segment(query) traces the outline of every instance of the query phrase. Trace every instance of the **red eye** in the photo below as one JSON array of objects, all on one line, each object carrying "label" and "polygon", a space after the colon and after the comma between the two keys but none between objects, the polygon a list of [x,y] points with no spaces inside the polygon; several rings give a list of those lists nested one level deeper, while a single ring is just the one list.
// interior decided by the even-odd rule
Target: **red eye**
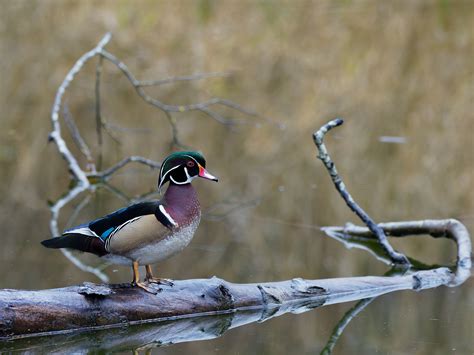
[{"label": "red eye", "polygon": [[195,166],[195,163],[192,161],[188,161],[186,165],[191,168]]}]

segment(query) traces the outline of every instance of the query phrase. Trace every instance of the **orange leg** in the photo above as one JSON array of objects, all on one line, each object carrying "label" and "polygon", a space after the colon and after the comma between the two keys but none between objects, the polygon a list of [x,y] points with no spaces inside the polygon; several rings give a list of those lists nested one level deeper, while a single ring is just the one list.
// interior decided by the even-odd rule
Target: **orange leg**
[{"label": "orange leg", "polygon": [[140,282],[139,269],[139,265],[137,261],[133,261],[132,268],[133,266],[133,277],[132,286],[136,286],[140,288],[141,288],[147,292],[155,294],[157,293],[157,291],[149,287],[144,283]]}]

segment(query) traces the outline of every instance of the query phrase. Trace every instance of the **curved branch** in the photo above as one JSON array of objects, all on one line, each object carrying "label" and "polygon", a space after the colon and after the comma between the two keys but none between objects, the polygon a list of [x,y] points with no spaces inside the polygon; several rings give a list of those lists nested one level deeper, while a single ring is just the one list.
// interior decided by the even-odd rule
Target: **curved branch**
[{"label": "curved branch", "polygon": [[402,254],[395,251],[388,241],[383,231],[372,219],[354,200],[348,191],[337,171],[334,163],[330,157],[326,148],[323,142],[324,135],[331,129],[343,124],[343,119],[335,119],[322,126],[318,131],[313,134],[313,140],[319,151],[318,157],[324,164],[327,169],[336,188],[348,206],[368,227],[377,237],[379,241],[393,262],[403,264],[409,265],[409,262],[405,255]]},{"label": "curved branch", "polygon": [[[446,286],[457,286],[461,284],[470,276],[472,264],[471,258],[472,248],[470,237],[467,228],[460,222],[454,219],[448,219],[444,220],[430,220],[408,221],[381,223],[379,225],[387,235],[394,237],[401,237],[417,235],[429,235],[435,238],[445,237],[454,241],[457,246],[457,258],[456,271],[451,282]],[[377,239],[375,235],[368,228],[357,226],[352,224],[348,224],[344,227],[325,227],[321,229],[330,236],[338,239],[345,243],[348,247],[355,247],[366,250],[374,254],[379,260],[387,262],[386,256],[378,254],[376,249],[370,248],[367,243]]]},{"label": "curved branch", "polygon": [[89,183],[85,173],[80,167],[75,157],[70,151],[61,135],[61,130],[59,120],[59,114],[64,94],[66,90],[80,70],[81,70],[85,63],[102,51],[105,46],[111,40],[111,34],[107,33],[101,40],[95,48],[81,56],[68,73],[59,87],[56,94],[51,114],[51,119],[53,130],[49,135],[49,140],[55,142],[61,155],[68,165],[70,171],[81,185],[88,186]]},{"label": "curved branch", "polygon": [[[91,185],[84,186],[83,184],[78,184],[67,193],[67,194],[62,197],[51,206],[50,207],[51,214],[50,225],[50,230],[51,236],[60,236],[58,225],[59,212],[64,206],[77,197],[77,196],[91,187]],[[108,282],[109,280],[108,276],[100,270],[86,264],[72,254],[70,250],[65,249],[61,249],[61,252],[75,265],[82,271],[91,273],[98,277],[102,282]]]}]

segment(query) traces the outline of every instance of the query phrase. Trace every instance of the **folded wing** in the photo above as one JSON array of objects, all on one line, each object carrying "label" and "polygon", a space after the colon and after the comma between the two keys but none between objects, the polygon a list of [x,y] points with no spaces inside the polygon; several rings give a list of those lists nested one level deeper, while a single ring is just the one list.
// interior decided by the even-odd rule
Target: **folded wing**
[{"label": "folded wing", "polygon": [[166,227],[170,230],[174,225],[174,221],[170,220],[160,209],[161,201],[149,201],[135,204],[121,209],[104,217],[95,220],[86,224],[83,224],[65,231],[62,236],[42,241],[42,245],[49,248],[68,248],[91,253],[101,256],[108,254],[107,245],[111,237],[123,228],[134,221],[144,216],[153,215]]}]

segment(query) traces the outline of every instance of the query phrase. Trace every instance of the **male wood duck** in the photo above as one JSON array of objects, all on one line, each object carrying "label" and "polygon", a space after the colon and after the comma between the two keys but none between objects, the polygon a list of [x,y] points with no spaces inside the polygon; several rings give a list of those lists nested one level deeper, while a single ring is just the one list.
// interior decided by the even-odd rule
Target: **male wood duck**
[{"label": "male wood duck", "polygon": [[[171,154],[163,162],[160,169],[158,183],[159,191],[166,182],[170,183],[162,200],[158,200],[138,203],[121,209],[106,216],[64,231],[61,236],[40,242],[47,248],[69,248],[92,253],[114,264],[133,266],[133,279],[132,284],[150,292],[154,292],[146,285],[150,282],[157,283],[166,281],[153,277],[150,265],[169,258],[184,249],[190,242],[200,222],[201,212],[196,192],[191,184],[192,180],[198,176],[202,178],[214,181],[219,181],[205,169],[206,161],[200,153],[193,151],[184,151]],[[146,271],[145,283],[140,282],[139,275],[139,265],[145,265]]]}]

